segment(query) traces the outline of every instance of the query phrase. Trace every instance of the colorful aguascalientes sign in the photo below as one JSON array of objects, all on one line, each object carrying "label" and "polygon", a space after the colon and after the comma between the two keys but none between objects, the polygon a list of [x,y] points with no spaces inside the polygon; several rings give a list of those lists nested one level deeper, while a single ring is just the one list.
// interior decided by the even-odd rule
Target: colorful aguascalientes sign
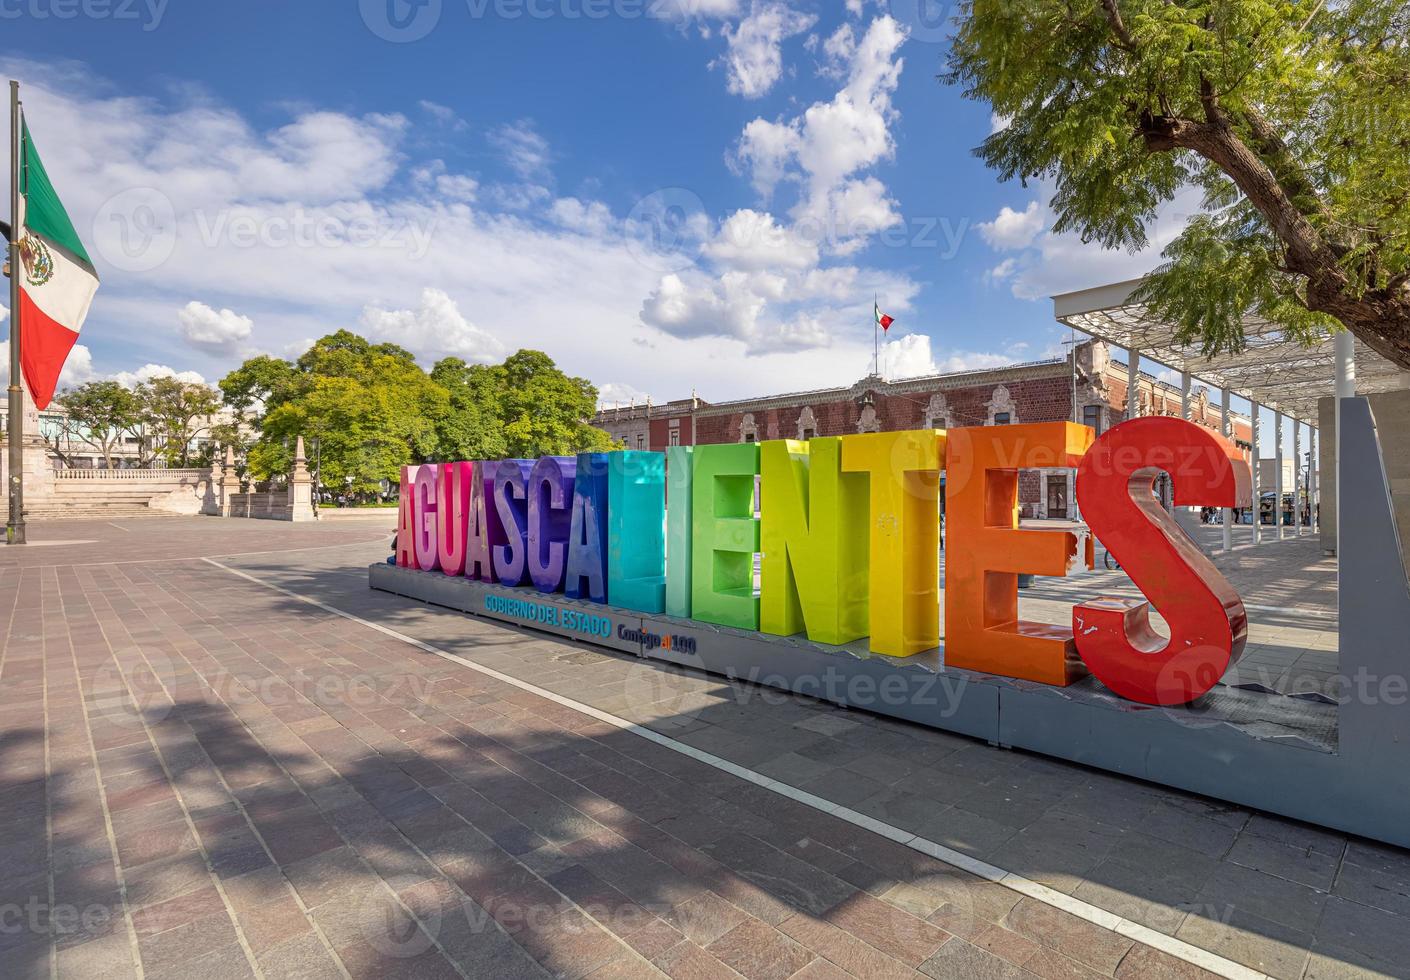
[{"label": "colorful aguascalientes sign", "polygon": [[[951,667],[1067,686],[1088,671],[1124,698],[1151,704],[1183,704],[1205,694],[1242,654],[1248,625],[1238,594],[1162,507],[1153,490],[1157,476],[1170,474],[1175,506],[1246,507],[1250,499],[1249,467],[1233,442],[1201,426],[1168,416],[1129,420],[1097,438],[1088,426],[1057,422],[671,448],[667,453],[624,451],[544,458],[426,464],[402,470],[397,565],[629,609],[838,645],[866,638],[873,653],[902,658],[940,646],[939,497],[944,494],[947,514],[944,663]],[[1018,617],[1017,575],[1063,576],[1078,562],[1092,567],[1093,541],[1072,528],[1019,527],[1018,488],[1020,469],[1076,467],[1076,495],[1084,519],[1166,621],[1169,638],[1154,632],[1146,600],[1098,598],[1074,606],[1071,628],[1024,621]],[[760,589],[753,581],[754,555],[761,554]]]}]

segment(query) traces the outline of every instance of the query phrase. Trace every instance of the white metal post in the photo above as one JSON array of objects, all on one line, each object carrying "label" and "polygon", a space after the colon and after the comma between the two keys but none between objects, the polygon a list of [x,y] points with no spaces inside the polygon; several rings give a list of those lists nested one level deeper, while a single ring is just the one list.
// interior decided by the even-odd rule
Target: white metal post
[{"label": "white metal post", "polygon": [[1308,487],[1309,533],[1316,535],[1319,531],[1319,494],[1320,474],[1319,427],[1309,426],[1308,450],[1309,454]]},{"label": "white metal post", "polygon": [[[1230,411],[1230,393],[1228,387],[1222,387],[1221,392],[1221,410],[1220,417],[1222,434],[1227,438],[1232,438],[1232,433]],[[1223,508],[1223,515],[1222,545],[1225,552],[1231,551],[1233,546],[1232,530],[1234,511],[1230,508]]]},{"label": "white metal post", "polygon": [[[1354,338],[1349,331],[1344,330],[1334,335],[1335,371],[1335,381],[1334,416],[1335,420],[1334,443],[1334,485],[1337,489],[1335,502],[1337,513],[1336,526],[1339,540],[1342,496],[1339,482],[1341,453],[1341,399],[1355,396],[1355,347]],[[1338,542],[1337,553],[1341,549]]]},{"label": "white metal post", "polygon": [[1293,416],[1293,435],[1292,433],[1294,467],[1293,472],[1293,503],[1294,537],[1300,537],[1302,533],[1301,508],[1302,472],[1301,435],[1301,422]]},{"label": "white metal post", "polygon": [[1280,412],[1274,411],[1275,435],[1275,487],[1274,520],[1277,540],[1282,540],[1284,536],[1282,515],[1283,507],[1284,479],[1284,446],[1283,417]]},{"label": "white metal post", "polygon": [[1260,420],[1261,409],[1257,402],[1251,402],[1250,418],[1251,422],[1251,475],[1252,517],[1251,538],[1253,546],[1259,545],[1261,536],[1261,514],[1259,440]]},{"label": "white metal post", "polygon": [[1129,420],[1137,417],[1138,401],[1139,368],[1140,356],[1139,351],[1133,348],[1129,350],[1128,362],[1128,383],[1126,415]]},{"label": "white metal post", "polygon": [[1191,376],[1188,370],[1181,371],[1181,418],[1185,420],[1190,420],[1191,384]]}]

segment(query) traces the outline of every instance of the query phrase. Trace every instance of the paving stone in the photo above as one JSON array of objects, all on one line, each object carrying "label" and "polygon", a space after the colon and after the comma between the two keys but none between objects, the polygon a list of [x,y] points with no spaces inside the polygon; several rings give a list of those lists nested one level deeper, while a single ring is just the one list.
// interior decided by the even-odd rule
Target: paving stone
[{"label": "paving stone", "polygon": [[1190,914],[1175,937],[1199,947],[1276,978],[1300,978],[1306,965],[1313,935],[1247,912],[1225,910],[1219,919]]},{"label": "paving stone", "polygon": [[913,968],[854,935],[827,922],[799,913],[778,924],[778,930],[842,969],[849,975],[866,980],[910,980],[914,975]]},{"label": "paving stone", "polygon": [[1250,869],[1224,862],[1195,898],[1196,914],[1207,914],[1215,918],[1224,918],[1225,910],[1246,913],[1283,924],[1299,932],[1311,933],[1315,931],[1328,895],[1307,886]]},{"label": "paving stone", "polygon": [[750,980],[787,980],[814,958],[814,954],[775,929],[755,919],[747,919],[703,948],[729,967]]},{"label": "paving stone", "polygon": [[332,980],[342,977],[342,973],[333,957],[311,931],[268,948],[257,954],[257,961],[266,980]]},{"label": "paving stone", "polygon": [[1132,941],[1063,911],[1025,897],[1008,914],[1001,924],[1039,945],[1045,946],[1109,975],[1132,946]]},{"label": "paving stone", "polygon": [[1347,900],[1381,909],[1401,917],[1410,917],[1410,880],[1347,861],[1340,867],[1332,894]]},{"label": "paving stone", "polygon": [[1340,862],[1340,852],[1335,855],[1306,844],[1287,845],[1273,838],[1255,835],[1245,832],[1235,843],[1224,860],[1232,863],[1304,884],[1322,891],[1330,890]]},{"label": "paving stone", "polygon": [[[117,872],[106,849],[105,802],[123,857],[122,875],[152,977],[197,967],[204,980],[251,972],[230,922],[203,915],[214,883],[169,784],[177,785],[246,941],[265,976],[327,975],[338,967],[312,927],[315,920],[354,975],[448,975],[519,977],[739,976],[709,946],[752,975],[793,967],[800,978],[913,977],[917,965],[980,976],[1000,952],[1039,976],[1199,974],[1157,953],[1089,925],[1093,935],[1022,904],[1014,891],[958,873],[920,854],[632,735],[206,565],[170,557],[251,549],[243,539],[271,531],[254,523],[171,520],[135,563],[81,566],[90,557],[46,549],[47,568],[0,579],[0,596],[22,596],[0,666],[0,734],[50,724],[48,782],[42,741],[8,750],[0,829],[0,898],[53,893],[55,901],[116,903]],[[1407,853],[1130,780],[753,687],[639,663],[365,590],[356,547],[238,559],[253,574],[369,616],[395,616],[399,630],[607,710],[635,710],[675,737],[966,853],[988,858],[1117,912],[1281,975],[1340,976],[1405,962]],[[1301,652],[1314,634],[1258,626],[1250,659],[1309,675],[1335,667]],[[122,930],[65,939],[54,967],[112,959],[120,976]],[[133,664],[157,662],[172,703],[151,673],[133,672],[139,703],[93,682],[106,662]],[[0,975],[48,974],[48,944],[0,945]],[[331,528],[282,527],[275,547],[356,539]],[[446,950],[390,958],[382,947],[418,937],[415,916]],[[624,684],[644,667],[660,696],[632,707]],[[131,545],[112,528],[96,531],[105,561]],[[220,780],[228,782],[281,863],[276,867]],[[318,693],[318,678],[346,680],[356,699]],[[682,907],[697,914],[673,924],[659,917]],[[52,800],[52,841],[44,841],[43,821]],[[528,926],[522,913],[536,909],[547,918]]]},{"label": "paving stone", "polygon": [[1021,980],[1031,974],[993,954],[956,937],[950,939],[920,966],[920,972],[937,980]]},{"label": "paving stone", "polygon": [[868,943],[882,952],[911,966],[916,966],[925,960],[949,938],[949,934],[926,921],[859,892],[823,914],[824,920]]}]

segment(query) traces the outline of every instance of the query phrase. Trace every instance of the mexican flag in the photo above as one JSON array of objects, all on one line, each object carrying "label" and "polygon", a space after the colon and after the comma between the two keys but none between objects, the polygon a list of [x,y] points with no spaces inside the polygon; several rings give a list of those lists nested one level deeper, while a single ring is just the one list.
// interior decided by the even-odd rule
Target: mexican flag
[{"label": "mexican flag", "polygon": [[880,326],[883,331],[888,330],[889,326],[894,322],[894,318],[881,312],[878,305],[874,303],[874,314],[876,324]]},{"label": "mexican flag", "polygon": [[49,405],[66,359],[77,339],[99,283],[95,268],[50,180],[25,123],[22,130],[22,163],[20,173],[20,212],[18,216],[21,264],[19,309],[11,314],[19,325],[23,378],[40,410]]}]

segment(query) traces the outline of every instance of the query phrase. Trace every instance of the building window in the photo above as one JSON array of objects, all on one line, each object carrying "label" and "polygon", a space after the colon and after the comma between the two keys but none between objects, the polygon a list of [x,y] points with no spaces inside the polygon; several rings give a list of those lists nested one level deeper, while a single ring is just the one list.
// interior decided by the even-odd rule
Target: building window
[{"label": "building window", "polygon": [[744,441],[747,443],[751,443],[755,442],[755,433],[749,432],[744,434]]},{"label": "building window", "polygon": [[1010,423],[1010,413],[1006,412],[997,412],[994,416],[994,425],[1006,425]]},{"label": "building window", "polygon": [[639,451],[645,448],[645,436],[642,434],[637,434],[637,447]]},{"label": "building window", "polygon": [[671,446],[680,446],[680,433],[679,429],[672,429],[669,431],[668,444]]},{"label": "building window", "polygon": [[1101,406],[1097,405],[1088,405],[1083,408],[1083,424],[1093,428],[1099,437],[1102,433],[1102,419]]},{"label": "building window", "polygon": [[816,431],[813,427],[803,428],[802,436],[803,440],[812,440],[816,435]]}]

